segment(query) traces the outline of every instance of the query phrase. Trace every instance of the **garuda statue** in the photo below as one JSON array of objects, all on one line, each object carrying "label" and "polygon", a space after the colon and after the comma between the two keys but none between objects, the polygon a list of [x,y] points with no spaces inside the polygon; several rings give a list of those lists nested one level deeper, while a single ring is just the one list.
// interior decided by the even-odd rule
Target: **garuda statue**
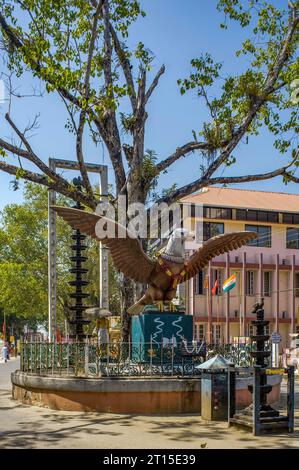
[{"label": "garuda statue", "polygon": [[[214,237],[205,242],[187,261],[185,257],[185,243],[189,232],[185,229],[175,229],[169,239],[166,248],[160,252],[157,258],[151,258],[144,252],[140,239],[126,228],[111,219],[92,213],[64,207],[53,206],[52,208],[73,228],[100,241],[109,249],[116,268],[126,276],[139,283],[148,285],[147,291],[137,302],[128,309],[129,314],[139,314],[146,305],[157,304],[161,312],[164,310],[164,302],[168,303],[170,311],[175,311],[175,307],[172,301],[176,294],[177,285],[193,277],[208,264],[212,257],[237,249],[257,237],[256,233],[244,231],[240,232],[228,233]],[[100,236],[96,226],[100,219],[103,227],[109,223],[109,232],[115,234],[114,238],[106,235]]]}]

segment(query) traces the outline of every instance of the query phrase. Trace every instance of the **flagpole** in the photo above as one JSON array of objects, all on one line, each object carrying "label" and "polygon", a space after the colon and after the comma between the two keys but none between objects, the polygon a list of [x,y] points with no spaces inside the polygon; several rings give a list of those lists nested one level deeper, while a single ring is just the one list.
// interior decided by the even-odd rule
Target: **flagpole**
[{"label": "flagpole", "polygon": [[[217,291],[217,325],[219,322],[219,300],[220,302],[219,293],[219,286],[218,284]],[[220,339],[221,341],[221,338]]]},{"label": "flagpole", "polygon": [[211,262],[209,262],[208,273],[208,294],[207,298],[208,302],[208,339],[210,345],[212,341],[212,318],[211,299]]},{"label": "flagpole", "polygon": [[3,343],[5,347],[6,344],[6,314],[4,309],[4,316],[3,331]]},{"label": "flagpole", "polygon": [[239,337],[241,336],[242,330],[242,304],[241,291],[241,287],[242,277],[240,273],[238,273],[239,277],[238,289],[239,303],[240,318],[239,321]]},{"label": "flagpole", "polygon": [[210,327],[210,282],[209,275],[208,273],[207,280],[207,303],[208,321],[207,339],[208,344],[209,343],[211,342]]}]

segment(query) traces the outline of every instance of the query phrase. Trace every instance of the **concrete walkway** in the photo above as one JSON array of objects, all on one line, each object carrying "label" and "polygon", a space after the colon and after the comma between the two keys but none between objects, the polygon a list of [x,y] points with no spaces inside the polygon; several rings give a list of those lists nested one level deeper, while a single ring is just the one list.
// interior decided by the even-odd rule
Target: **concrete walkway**
[{"label": "concrete walkway", "polygon": [[13,401],[11,397],[10,373],[19,367],[19,361],[14,359],[4,364],[0,364],[0,448],[50,448],[55,449],[69,448],[108,449],[136,449],[140,448],[155,449],[163,448],[172,449],[197,449],[204,445],[209,449],[241,448],[245,449],[262,448],[299,448],[299,405],[298,401],[299,393],[299,385],[297,381],[297,405],[295,434],[290,435],[286,434],[268,435],[257,438],[248,432],[232,428],[228,429],[226,423],[208,423],[201,420],[200,416],[193,415],[183,416],[139,416],[87,413],[58,412],[43,408],[26,406]]}]

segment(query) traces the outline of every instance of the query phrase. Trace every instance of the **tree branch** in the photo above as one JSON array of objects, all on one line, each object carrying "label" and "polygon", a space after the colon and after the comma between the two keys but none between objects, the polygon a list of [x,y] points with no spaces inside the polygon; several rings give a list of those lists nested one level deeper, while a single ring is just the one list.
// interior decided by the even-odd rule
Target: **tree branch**
[{"label": "tree branch", "polygon": [[68,184],[67,188],[66,186],[50,180],[51,179],[44,175],[26,170],[20,168],[13,165],[8,164],[0,160],[0,170],[23,179],[48,187],[50,189],[52,189],[69,198],[80,202],[86,206],[94,210],[96,209],[96,202],[80,192],[74,191],[74,187]]},{"label": "tree branch", "polygon": [[125,77],[128,88],[129,97],[132,105],[133,113],[135,111],[137,104],[135,87],[132,72],[132,67],[129,60],[127,59],[126,54],[122,47],[117,35],[111,23],[110,23],[110,30],[114,45],[115,51],[117,55]]},{"label": "tree branch", "polygon": [[48,188],[55,189],[54,187],[55,185],[48,180],[50,179],[41,174],[22,169],[13,165],[7,164],[6,162],[0,161],[0,169],[7,173],[17,176],[19,171],[23,172],[21,177],[29,181],[47,186]]},{"label": "tree branch", "polygon": [[31,154],[28,152],[24,150],[19,147],[13,145],[7,142],[0,138],[0,147],[4,148],[6,150],[11,153],[25,158],[29,160],[31,160]]},{"label": "tree branch", "polygon": [[182,146],[177,148],[175,152],[167,158],[156,165],[156,167],[159,173],[163,171],[164,171],[181,157],[185,157],[187,154],[196,150],[207,150],[209,149],[209,145],[204,142],[200,142],[194,141],[186,144]]},{"label": "tree branch", "polygon": [[139,172],[139,167],[143,160],[144,154],[144,129],[145,123],[147,116],[145,109],[145,101],[146,79],[146,72],[144,68],[140,66],[140,73],[138,91],[136,112],[135,113],[135,120],[133,132],[133,158],[132,162],[134,168],[135,164]]},{"label": "tree branch", "polygon": [[18,49],[22,47],[24,45],[23,44],[15,33],[7,23],[1,12],[0,14],[0,24],[2,29],[6,34],[7,35],[10,42],[14,47]]},{"label": "tree branch", "polygon": [[285,38],[282,43],[281,48],[276,65],[274,66],[273,70],[269,70],[265,85],[265,94],[267,95],[271,94],[274,90],[274,86],[279,76],[279,74],[284,64],[287,60],[288,56],[288,50],[293,36],[296,31],[299,21],[299,16],[293,18],[293,19],[289,24],[288,31]]},{"label": "tree branch", "polygon": [[156,75],[153,81],[145,95],[145,104],[146,104],[157,86],[159,82],[160,77],[165,73],[165,66],[164,63]]},{"label": "tree branch", "polygon": [[292,181],[292,182],[299,183],[299,177],[293,176],[295,175],[287,174],[288,179]]},{"label": "tree branch", "polygon": [[[116,176],[116,182],[117,190],[119,190],[125,183],[126,178],[122,158],[122,152],[121,143],[115,110],[114,110],[112,105],[108,110],[106,117],[105,129],[106,127],[107,138],[105,142],[107,146]],[[103,65],[105,81],[105,86],[107,95],[110,99],[114,99],[112,71],[112,52],[109,12],[109,0],[104,0],[102,11],[104,26],[104,58]],[[97,121],[95,123],[99,130]]]},{"label": "tree branch", "polygon": [[[230,184],[243,183],[253,181],[260,181],[270,179],[279,176],[284,176],[286,172],[293,164],[297,158],[297,154],[291,162],[284,166],[270,172],[260,174],[239,176],[229,177],[218,177],[205,179],[204,177],[198,179],[176,190],[170,195],[160,199],[156,202],[160,203],[163,202],[170,204],[201,189],[205,187],[212,186],[218,184]],[[299,177],[298,180],[299,183]]]},{"label": "tree branch", "polygon": [[25,136],[25,134],[20,131],[10,117],[6,112],[5,117],[6,121],[8,122],[18,136],[25,146],[29,154],[34,155],[32,148],[29,143]]},{"label": "tree branch", "polygon": [[[117,188],[121,188],[125,183],[126,178],[122,160],[120,136],[119,136],[117,124],[115,116],[110,119],[110,126],[107,126],[107,122],[102,120],[89,107],[88,114],[90,118],[95,124],[100,134],[108,149],[111,160],[115,171]],[[9,26],[1,12],[0,13],[0,25],[2,29],[8,37],[11,43],[11,45],[19,50],[23,48],[24,44],[15,33],[13,29]],[[82,109],[82,101],[63,87],[57,87],[57,91],[67,100],[80,109]],[[38,76],[43,80],[51,84],[54,84],[56,89],[56,83],[53,83],[50,78],[45,79],[45,78],[41,76],[41,68],[40,64],[36,62],[22,50],[22,54],[29,60],[29,64]],[[93,2],[94,7],[97,2]]]},{"label": "tree branch", "polygon": [[204,176],[205,180],[209,179],[215,172],[226,160],[248,130],[253,120],[262,106],[267,100],[270,94],[271,94],[279,89],[281,84],[276,87],[275,86],[277,79],[282,68],[287,59],[289,46],[298,24],[299,18],[295,18],[290,24],[285,38],[282,43],[282,47],[278,57],[277,63],[271,72],[269,70],[263,92],[260,97],[258,97],[249,112],[243,123],[235,133],[223,152],[220,155],[208,168]]},{"label": "tree branch", "polygon": [[[23,43],[7,23],[4,17],[0,11],[0,25],[2,29],[7,35],[11,43],[11,45],[17,49],[22,49],[25,45]],[[88,112],[90,117],[95,123],[100,133],[108,148],[109,148],[109,137],[106,131],[105,124],[97,116],[90,108]],[[82,108],[82,104],[80,100],[66,89],[62,87],[57,87],[57,91],[67,100],[80,109]],[[45,79],[45,78],[41,76],[41,67],[39,63],[33,60],[33,58],[27,55],[26,58],[29,62],[32,68],[42,80],[56,86],[50,78]],[[25,55],[23,50],[23,55]]]},{"label": "tree branch", "polygon": [[55,172],[50,169],[34,152],[28,141],[25,136],[18,128],[8,114],[6,114],[5,118],[15,132],[26,147],[27,151],[23,151],[14,146],[11,145],[1,139],[0,140],[2,146],[7,150],[17,155],[26,159],[31,162],[35,165],[46,175],[61,185],[67,187],[69,183],[63,178]]},{"label": "tree branch", "polygon": [[104,0],[103,5],[103,11],[104,33],[104,68],[104,72],[106,88],[106,91],[109,92],[109,87],[113,86],[112,85],[112,51],[110,31],[109,10],[109,4],[108,0]]},{"label": "tree branch", "polygon": [[88,175],[86,167],[84,163],[83,148],[83,142],[82,144],[87,109],[89,105],[88,101],[90,96],[90,86],[91,66],[97,34],[97,29],[99,16],[105,0],[101,0],[98,4],[97,8],[94,14],[90,43],[89,44],[87,60],[85,79],[84,84],[84,94],[85,102],[81,111],[79,119],[79,124],[77,132],[76,146],[77,158],[79,166],[80,172],[82,176],[84,186],[88,194],[92,199],[93,195],[93,192]]}]

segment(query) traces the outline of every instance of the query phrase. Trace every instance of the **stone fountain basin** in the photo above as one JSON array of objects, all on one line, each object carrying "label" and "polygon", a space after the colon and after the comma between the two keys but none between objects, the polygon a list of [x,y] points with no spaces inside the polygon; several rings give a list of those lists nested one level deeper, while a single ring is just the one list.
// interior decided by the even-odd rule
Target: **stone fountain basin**
[{"label": "stone fountain basin", "polygon": [[[201,408],[201,377],[106,377],[92,378],[49,376],[43,376],[16,371],[11,376],[13,398],[25,404],[42,406],[57,410],[76,411],[90,411],[147,415],[154,414],[200,414]],[[252,403],[252,396],[248,390],[248,386],[253,384],[253,377],[236,377],[236,392],[237,408],[242,409]],[[268,375],[268,383],[274,387],[268,396],[269,403],[278,402],[280,394],[280,386],[282,378],[280,375]]]}]

